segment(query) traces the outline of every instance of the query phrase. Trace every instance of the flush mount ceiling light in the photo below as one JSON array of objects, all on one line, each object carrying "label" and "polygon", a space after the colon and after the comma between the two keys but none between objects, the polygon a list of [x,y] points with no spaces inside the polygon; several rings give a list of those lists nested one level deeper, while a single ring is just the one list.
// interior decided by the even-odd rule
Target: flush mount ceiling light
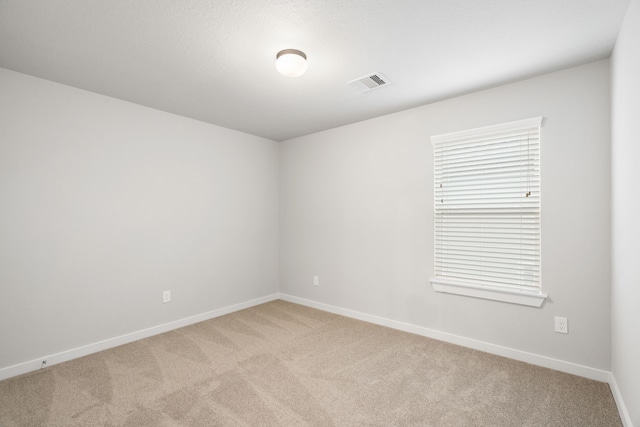
[{"label": "flush mount ceiling light", "polygon": [[282,74],[289,77],[296,77],[304,74],[307,69],[306,54],[300,50],[292,49],[286,49],[277,53],[276,58],[276,69]]}]

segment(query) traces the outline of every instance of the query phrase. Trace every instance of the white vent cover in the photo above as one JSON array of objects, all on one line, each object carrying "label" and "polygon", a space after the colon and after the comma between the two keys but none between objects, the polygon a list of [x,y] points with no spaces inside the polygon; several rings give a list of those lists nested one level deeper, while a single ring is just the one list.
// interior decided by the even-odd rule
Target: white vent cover
[{"label": "white vent cover", "polygon": [[361,91],[366,92],[378,88],[389,85],[390,81],[386,77],[380,73],[374,73],[348,82],[349,85]]}]

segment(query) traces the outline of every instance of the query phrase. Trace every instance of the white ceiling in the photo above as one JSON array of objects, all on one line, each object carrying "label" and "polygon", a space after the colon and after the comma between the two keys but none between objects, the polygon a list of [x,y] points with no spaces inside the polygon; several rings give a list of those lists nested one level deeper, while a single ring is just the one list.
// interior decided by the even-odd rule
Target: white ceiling
[{"label": "white ceiling", "polygon": [[[183,0],[0,0],[0,67],[43,78],[278,141],[382,115],[491,86],[603,58],[609,57],[629,0]],[[296,79],[278,75],[274,64],[277,51],[287,48],[301,49],[308,55],[308,73]],[[389,78],[393,84],[361,94],[346,82],[377,71]]]}]

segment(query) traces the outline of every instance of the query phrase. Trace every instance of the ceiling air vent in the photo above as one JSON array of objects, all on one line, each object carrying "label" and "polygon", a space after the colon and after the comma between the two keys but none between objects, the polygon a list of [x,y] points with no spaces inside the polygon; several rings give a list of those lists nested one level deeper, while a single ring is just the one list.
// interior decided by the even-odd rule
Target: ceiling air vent
[{"label": "ceiling air vent", "polygon": [[389,85],[390,81],[386,77],[380,73],[374,73],[348,82],[349,85],[361,91],[365,92],[370,91],[374,89]]}]

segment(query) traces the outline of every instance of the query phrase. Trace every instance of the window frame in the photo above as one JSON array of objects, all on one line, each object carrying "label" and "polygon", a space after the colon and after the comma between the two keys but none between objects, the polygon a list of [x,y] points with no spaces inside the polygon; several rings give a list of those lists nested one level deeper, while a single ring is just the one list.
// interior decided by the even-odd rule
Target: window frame
[{"label": "window frame", "polygon": [[[533,118],[445,134],[432,136],[431,140],[434,150],[434,276],[430,281],[434,291],[505,302],[534,307],[541,307],[548,295],[542,292],[541,280],[538,280],[538,286],[497,284],[484,282],[480,279],[462,279],[454,277],[449,277],[442,273],[438,275],[437,258],[441,257],[446,250],[438,250],[438,240],[442,241],[444,233],[438,232],[438,188],[436,188],[438,167],[437,149],[447,145],[460,144],[474,148],[473,144],[479,139],[494,138],[498,135],[504,135],[537,129],[537,161],[540,162],[540,146],[541,128],[544,121],[544,117],[535,117]],[[538,198],[537,244],[541,247],[541,202]],[[541,248],[537,254],[537,275],[541,276]],[[541,185],[537,184],[536,190],[540,191]],[[474,190],[479,194],[484,190]],[[522,235],[522,228],[517,232]],[[474,255],[480,259],[482,255]],[[520,167],[520,172],[524,169]]]}]

